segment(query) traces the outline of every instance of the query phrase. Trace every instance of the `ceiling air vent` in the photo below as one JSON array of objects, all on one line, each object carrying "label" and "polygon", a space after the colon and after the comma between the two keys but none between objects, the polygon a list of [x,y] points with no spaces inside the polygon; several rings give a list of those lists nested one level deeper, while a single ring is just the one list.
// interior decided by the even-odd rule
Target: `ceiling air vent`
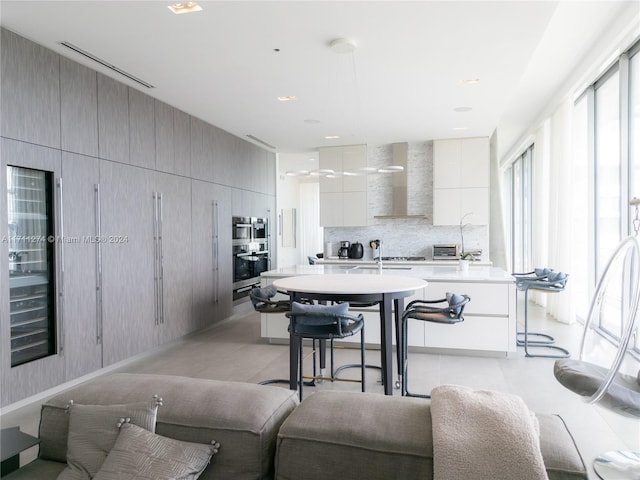
[{"label": "ceiling air vent", "polygon": [[265,146],[271,149],[276,149],[276,147],[257,137],[253,135],[249,134],[245,135],[252,140]]},{"label": "ceiling air vent", "polygon": [[98,57],[88,52],[69,42],[61,42],[61,45],[74,51],[93,61],[98,63],[107,68],[119,74],[124,76],[133,81],[149,89],[154,88],[154,86],[147,82],[121,69]]}]

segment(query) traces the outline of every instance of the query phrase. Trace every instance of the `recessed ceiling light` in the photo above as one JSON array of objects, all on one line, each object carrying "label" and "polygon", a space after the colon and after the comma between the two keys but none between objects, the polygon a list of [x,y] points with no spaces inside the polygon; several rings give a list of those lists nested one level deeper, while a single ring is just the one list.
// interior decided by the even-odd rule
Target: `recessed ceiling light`
[{"label": "recessed ceiling light", "polygon": [[297,100],[297,96],[293,95],[288,95],[290,96],[281,96],[277,97],[278,100],[282,102],[294,101]]},{"label": "recessed ceiling light", "polygon": [[463,131],[468,129],[468,127],[454,127],[453,130],[456,131]]},{"label": "recessed ceiling light", "polygon": [[196,12],[202,10],[202,7],[195,2],[182,2],[178,3],[175,3],[167,7],[175,14],[179,14]]},{"label": "recessed ceiling light", "polygon": [[481,83],[479,78],[474,78],[472,79],[463,79],[458,81],[458,84],[461,85],[473,85]]},{"label": "recessed ceiling light", "polygon": [[325,136],[325,139],[331,140],[332,139],[338,139],[341,137],[338,135],[329,135]]},{"label": "recessed ceiling light", "polygon": [[457,107],[453,109],[456,112],[468,112],[472,110],[472,107],[463,106],[461,107]]}]

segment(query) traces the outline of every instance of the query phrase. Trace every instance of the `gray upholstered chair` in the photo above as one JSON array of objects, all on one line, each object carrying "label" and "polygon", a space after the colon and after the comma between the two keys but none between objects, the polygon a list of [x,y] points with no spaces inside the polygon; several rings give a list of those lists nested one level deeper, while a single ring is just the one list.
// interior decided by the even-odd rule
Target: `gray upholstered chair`
[{"label": "gray upholstered chair", "polygon": [[[524,347],[525,357],[565,358],[570,356],[570,352],[566,349],[562,347],[554,345],[555,339],[551,336],[547,334],[528,331],[528,297],[529,291],[537,291],[547,293],[558,293],[564,291],[568,278],[568,274],[545,267],[546,268],[536,268],[532,272],[512,274],[516,281],[516,288],[521,291],[525,291],[524,302],[524,332],[517,332],[517,345]],[[550,349],[558,352],[545,354],[537,353],[532,353],[528,348],[533,347]],[[538,338],[538,340],[529,340],[530,336]]]},{"label": "gray upholstered chair", "polygon": [[290,301],[288,298],[285,300],[272,300],[278,292],[275,286],[269,285],[261,288],[259,287],[255,287],[249,292],[249,296],[255,310],[261,313],[283,313],[290,310]]},{"label": "gray upholstered chair", "polygon": [[400,321],[400,328],[402,333],[400,341],[401,345],[400,357],[401,371],[401,377],[400,382],[403,396],[409,396],[427,398],[431,396],[427,394],[415,394],[408,391],[408,323],[410,319],[428,322],[453,325],[464,321],[463,313],[466,305],[470,300],[469,296],[447,292],[445,298],[436,300],[415,300],[409,303],[402,314]]},{"label": "gray upholstered chair", "polygon": [[[298,371],[298,387],[300,400],[302,400],[304,379],[335,381],[345,381],[346,379],[334,377],[334,340],[348,337],[360,332],[361,380],[361,390],[365,392],[365,352],[364,319],[363,314],[349,315],[349,304],[345,302],[333,305],[310,305],[293,302],[291,306],[291,311],[286,314],[290,320],[289,331],[291,341],[295,341],[299,348]],[[303,339],[319,340],[323,349],[323,341],[330,340],[330,369],[331,375],[326,377],[323,371],[320,377],[316,377],[315,366],[315,348],[314,352],[314,374],[310,377],[303,374]]]},{"label": "gray upholstered chair", "polygon": [[[638,310],[640,306],[640,244],[635,237],[629,237],[622,241],[611,257],[596,287],[585,322],[578,359],[557,359],[554,366],[554,375],[562,385],[586,399],[590,403],[599,405],[636,421],[640,420],[640,361],[632,353],[633,347],[631,340],[638,332]],[[629,452],[613,451],[601,455],[595,459],[593,467],[602,479],[640,479],[640,452]],[[615,302],[615,310],[619,319],[618,328],[612,328],[611,302]]]}]

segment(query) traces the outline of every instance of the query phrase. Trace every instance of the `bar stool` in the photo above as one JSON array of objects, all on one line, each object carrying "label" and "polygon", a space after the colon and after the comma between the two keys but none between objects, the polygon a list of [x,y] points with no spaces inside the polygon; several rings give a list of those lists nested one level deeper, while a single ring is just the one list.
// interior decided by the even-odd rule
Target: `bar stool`
[{"label": "bar stool", "polygon": [[416,394],[409,392],[407,387],[408,379],[408,323],[409,319],[445,324],[453,325],[464,321],[463,313],[465,306],[470,300],[469,295],[460,295],[453,293],[447,292],[445,299],[433,300],[429,301],[423,300],[414,300],[408,304],[403,313],[400,320],[402,333],[401,346],[401,352],[402,376],[401,380],[402,396],[408,396],[426,398],[430,398],[430,395],[424,394]]},{"label": "bar stool", "polygon": [[[299,349],[298,382],[299,397],[302,401],[304,379],[336,381],[353,381],[355,380],[338,378],[334,376],[334,339],[346,338],[360,332],[361,390],[365,392],[365,351],[364,318],[362,314],[354,315],[349,315],[349,304],[345,302],[333,305],[310,305],[292,302],[291,311],[285,314],[290,319],[289,332],[292,341],[296,341]],[[315,376],[315,352],[314,356],[314,376],[303,376],[303,339],[325,341],[330,340],[330,354],[331,376],[325,377],[321,371],[321,376]]]},{"label": "bar stool", "polygon": [[[274,285],[269,285],[264,287],[255,287],[250,290],[249,296],[255,311],[268,314],[277,313],[285,313],[291,311],[291,303],[289,298],[281,300],[272,300],[277,293],[285,293],[279,292]],[[260,385],[277,384],[289,384],[289,379],[270,379],[259,382]],[[321,345],[321,367],[324,367],[324,345]],[[315,357],[315,352],[316,344],[314,339],[313,345],[314,353],[314,374],[316,370]],[[312,300],[306,300],[302,303],[313,304]],[[314,386],[315,382],[307,382],[307,386]]]},{"label": "bar stool", "polygon": [[[534,271],[526,273],[512,273],[516,280],[516,288],[521,291],[525,291],[524,304],[524,332],[517,332],[517,335],[522,336],[523,340],[517,339],[517,345],[524,347],[526,357],[562,358],[566,358],[570,356],[570,352],[566,349],[562,347],[554,345],[555,341],[554,337],[547,334],[528,331],[528,294],[530,290],[538,291],[548,293],[556,293],[564,291],[568,278],[568,274],[548,268],[536,268]],[[539,348],[545,348],[554,350],[561,353],[555,354],[534,354],[529,351],[529,346]],[[529,340],[529,336],[542,338],[542,340]]]}]

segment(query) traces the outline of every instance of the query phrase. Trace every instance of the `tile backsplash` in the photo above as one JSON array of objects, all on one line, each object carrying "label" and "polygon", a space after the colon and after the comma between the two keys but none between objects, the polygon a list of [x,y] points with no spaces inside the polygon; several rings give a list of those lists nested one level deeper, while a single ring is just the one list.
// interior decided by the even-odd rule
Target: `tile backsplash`
[{"label": "tile backsplash", "polygon": [[[420,218],[375,218],[376,215],[387,215],[391,210],[391,174],[372,175],[368,176],[368,204],[370,225],[362,227],[324,227],[324,241],[332,244],[333,254],[336,255],[341,241],[359,242],[364,245],[364,259],[373,259],[373,250],[368,246],[371,240],[380,239],[383,243],[383,256],[422,256],[432,259],[432,245],[444,243],[461,243],[461,234],[459,226],[432,226],[433,212],[433,141],[409,143],[407,172],[408,200],[408,215],[425,215]],[[464,225],[463,230],[465,249],[483,249],[482,260],[489,260],[489,226]],[[379,167],[392,165],[392,144],[378,146],[367,146],[368,166]]]}]

